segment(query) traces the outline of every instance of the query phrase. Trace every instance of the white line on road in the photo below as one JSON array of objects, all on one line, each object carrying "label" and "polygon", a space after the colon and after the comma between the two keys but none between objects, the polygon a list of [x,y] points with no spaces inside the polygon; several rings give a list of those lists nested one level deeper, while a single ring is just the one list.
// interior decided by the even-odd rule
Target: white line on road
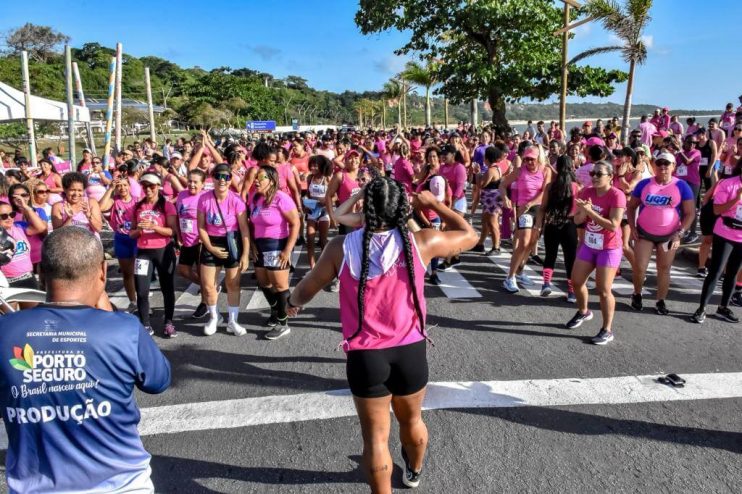
[{"label": "white line on road", "polygon": [[439,287],[449,299],[458,299],[481,298],[482,296],[466,279],[465,277],[454,268],[451,268],[446,271],[439,270],[437,273],[441,283]]}]

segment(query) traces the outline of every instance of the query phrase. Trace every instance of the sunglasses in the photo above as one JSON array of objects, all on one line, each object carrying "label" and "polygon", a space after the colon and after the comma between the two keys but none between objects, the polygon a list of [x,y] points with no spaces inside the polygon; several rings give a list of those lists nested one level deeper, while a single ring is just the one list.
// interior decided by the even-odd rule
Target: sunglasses
[{"label": "sunglasses", "polygon": [[663,161],[656,161],[655,164],[656,167],[669,167],[673,164],[668,161],[667,161],[661,160]]},{"label": "sunglasses", "polygon": [[9,212],[11,213],[0,213],[0,220],[4,220],[11,219],[15,218],[16,214],[16,212],[14,211]]},{"label": "sunglasses", "polygon": [[27,198],[31,196],[27,193],[21,193],[19,194],[15,194],[12,196],[13,198],[18,197]]},{"label": "sunglasses", "polygon": [[742,127],[738,127],[733,130],[737,131],[742,131]]},{"label": "sunglasses", "polygon": [[214,175],[214,179],[217,181],[223,181],[227,182],[231,180],[231,175],[226,173],[220,173]]},{"label": "sunglasses", "polygon": [[269,180],[269,177],[266,175],[262,175],[260,176],[256,176],[256,181],[261,182],[265,180]]},{"label": "sunglasses", "polygon": [[100,161],[94,161],[91,163],[96,164],[102,164],[102,162]]},{"label": "sunglasses", "polygon": [[158,184],[148,183],[143,183],[141,184],[143,188],[153,190],[151,189],[155,189],[160,186]]},{"label": "sunglasses", "polygon": [[602,172],[590,171],[589,174],[590,177],[596,177],[600,178],[604,176],[609,176],[609,174],[607,173]]},{"label": "sunglasses", "polygon": [[43,195],[44,194],[48,194],[49,191],[45,189],[42,189],[34,191],[35,194]]}]

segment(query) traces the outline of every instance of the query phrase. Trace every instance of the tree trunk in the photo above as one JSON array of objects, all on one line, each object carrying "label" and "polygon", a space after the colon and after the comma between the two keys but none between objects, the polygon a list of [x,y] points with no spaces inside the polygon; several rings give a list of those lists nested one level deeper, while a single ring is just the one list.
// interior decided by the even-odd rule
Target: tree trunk
[{"label": "tree trunk", "polygon": [[426,122],[426,127],[430,127],[432,122],[431,100],[430,95],[430,86],[426,86],[426,117],[425,124]]},{"label": "tree trunk", "polygon": [[478,104],[476,99],[473,99],[470,103],[470,118],[472,127],[475,131],[478,124]]},{"label": "tree trunk", "polygon": [[398,126],[399,130],[402,130],[402,99],[401,96],[397,103],[398,109]]},{"label": "tree trunk", "polygon": [[382,101],[382,106],[381,125],[384,130],[386,127],[386,101]]},{"label": "tree trunk", "polygon": [[623,122],[621,136],[621,141],[625,147],[628,142],[630,123],[629,125],[633,92],[633,86],[635,70],[635,61],[631,59],[629,74],[627,82],[626,95],[623,116]]},{"label": "tree trunk", "polygon": [[444,129],[447,129],[448,125],[449,118],[448,99],[444,97]]},{"label": "tree trunk", "polygon": [[403,109],[402,128],[406,130],[407,124],[407,103],[406,99],[407,93],[407,86],[403,78],[402,81],[402,107]]},{"label": "tree trunk", "polygon": [[504,136],[511,132],[511,128],[507,120],[505,102],[503,95],[497,88],[489,88],[488,99],[492,112],[492,121],[495,131],[495,135]]}]

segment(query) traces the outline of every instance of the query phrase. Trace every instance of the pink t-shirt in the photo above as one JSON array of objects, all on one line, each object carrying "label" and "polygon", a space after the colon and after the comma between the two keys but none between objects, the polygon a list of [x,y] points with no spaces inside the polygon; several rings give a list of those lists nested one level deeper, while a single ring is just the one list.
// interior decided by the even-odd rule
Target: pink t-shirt
[{"label": "pink t-shirt", "polygon": [[668,184],[659,184],[654,176],[639,182],[632,192],[632,196],[641,199],[641,204],[637,219],[637,225],[649,234],[657,236],[664,236],[672,234],[680,228],[682,201],[695,199],[693,193],[686,182],[673,177]]},{"label": "pink t-shirt", "polygon": [[[154,209],[154,204],[141,204],[135,210],[136,217],[138,222],[149,219],[155,222],[158,226],[163,227],[167,226],[166,218],[176,216],[176,210],[172,203],[165,201],[164,206],[164,215],[160,210]],[[141,249],[158,249],[166,246],[171,242],[171,237],[161,235],[150,230],[144,230],[137,240],[137,247]]]},{"label": "pink t-shirt", "polygon": [[296,205],[291,197],[287,194],[280,191],[276,191],[275,195],[269,206],[264,207],[264,198],[261,196],[256,199],[256,203],[252,208],[250,219],[253,225],[255,238],[265,238],[282,239],[289,236],[289,225],[282,214],[296,209]]},{"label": "pink t-shirt", "polygon": [[[292,165],[289,163],[282,164],[277,164],[276,168],[279,178],[279,190],[284,192],[290,195],[290,191],[288,186],[289,176],[293,173],[292,169]],[[306,189],[306,180],[305,178],[303,190]]]},{"label": "pink t-shirt", "polygon": [[[694,149],[689,152],[681,151],[676,154],[676,166],[673,175],[687,182],[692,185],[700,185],[701,181],[700,173],[701,153],[698,149]],[[683,156],[687,157],[690,161],[688,164],[683,157]]]},{"label": "pink t-shirt", "polygon": [[33,267],[30,255],[31,249],[28,238],[21,228],[14,224],[7,233],[16,241],[15,252],[10,262],[6,265],[0,267],[3,274],[9,279],[15,278],[24,275],[33,271]]},{"label": "pink t-shirt", "polygon": [[178,195],[176,201],[176,207],[179,223],[180,239],[183,246],[190,247],[196,245],[200,242],[198,231],[197,218],[197,210],[200,198],[203,193],[193,194],[188,190],[183,190]]},{"label": "pink t-shirt", "polygon": [[467,177],[467,172],[465,166],[460,163],[455,163],[453,164],[445,164],[440,167],[439,174],[445,178],[452,191],[454,201],[459,199],[464,196]]},{"label": "pink t-shirt", "polygon": [[414,172],[412,164],[409,160],[401,156],[394,165],[393,174],[393,178],[404,185],[406,192],[410,193],[412,189],[412,185],[414,177]]},{"label": "pink t-shirt", "polygon": [[198,201],[198,211],[204,215],[206,233],[210,236],[218,237],[222,237],[226,236],[227,232],[234,232],[239,230],[238,216],[247,210],[244,202],[239,195],[229,190],[226,198],[217,205],[216,197],[213,192],[202,193]]},{"label": "pink t-shirt", "polygon": [[590,172],[595,168],[593,163],[589,162],[584,164],[575,171],[576,178],[582,187],[588,187],[592,185],[592,181],[590,176]]},{"label": "pink t-shirt", "polygon": [[[713,233],[733,242],[742,242],[742,229],[734,229],[724,224],[723,217],[730,218],[738,225],[742,228],[742,202],[738,201],[734,206],[727,211],[721,214],[717,219],[714,228]],[[713,197],[713,203],[716,205],[724,204],[736,196],[738,191],[742,185],[742,181],[741,177],[733,177],[721,180],[717,185]]]},{"label": "pink t-shirt", "polygon": [[128,235],[131,229],[134,217],[134,211],[138,199],[132,196],[128,202],[126,202],[117,197],[114,200],[111,212],[110,224],[112,229],[117,233]]},{"label": "pink t-shirt", "polygon": [[[626,208],[626,197],[624,193],[613,186],[605,193],[601,197],[593,186],[580,190],[578,197],[583,200],[590,199],[593,205],[592,209],[604,218],[609,218],[612,209],[619,208]],[[585,231],[584,244],[587,246],[596,250],[607,250],[619,248],[622,244],[621,230],[618,228],[614,231],[609,231],[593,221],[589,218],[585,225]]]},{"label": "pink t-shirt", "polygon": [[138,181],[131,177],[128,177],[128,179],[130,187],[130,192],[133,197],[143,197],[143,190],[141,186],[138,182]]}]

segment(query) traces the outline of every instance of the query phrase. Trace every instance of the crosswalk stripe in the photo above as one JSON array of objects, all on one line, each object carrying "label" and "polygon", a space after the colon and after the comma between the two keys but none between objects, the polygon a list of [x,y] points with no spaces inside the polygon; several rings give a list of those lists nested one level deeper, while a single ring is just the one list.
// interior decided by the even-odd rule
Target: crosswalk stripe
[{"label": "crosswalk stripe", "polygon": [[[201,301],[201,295],[199,292],[200,286],[192,282],[183,293],[177,298],[175,305],[175,310],[174,314],[176,318],[183,318],[189,316],[192,311],[198,306]],[[224,270],[221,270],[217,277],[217,287],[221,284],[225,275]]]},{"label": "crosswalk stripe", "polygon": [[454,268],[450,268],[448,271],[438,271],[437,273],[441,283],[439,287],[449,299],[454,299],[480,298],[482,297],[481,293],[477,290],[467,281],[465,277]]},{"label": "crosswalk stripe", "polygon": [[[255,288],[253,291],[245,310],[256,310],[265,309],[270,307],[262,292],[259,288]],[[298,261],[302,252],[302,247],[296,247],[292,253],[291,258],[291,264],[296,267],[298,265]],[[289,283],[290,287],[295,273],[290,273],[289,278]]]}]

